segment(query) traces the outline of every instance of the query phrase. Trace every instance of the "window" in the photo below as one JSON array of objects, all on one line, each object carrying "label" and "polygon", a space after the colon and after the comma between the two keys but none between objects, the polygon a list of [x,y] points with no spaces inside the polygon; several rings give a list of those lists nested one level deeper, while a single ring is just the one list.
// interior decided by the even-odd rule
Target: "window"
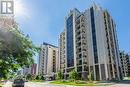
[{"label": "window", "polygon": [[74,56],[73,43],[73,15],[72,15],[67,19],[66,23],[67,21],[67,66],[70,67],[74,66]]},{"label": "window", "polygon": [[98,55],[97,48],[96,35],[95,22],[94,16],[94,12],[93,7],[90,9],[91,17],[91,21],[92,33],[93,45],[94,59],[95,63],[98,63]]}]

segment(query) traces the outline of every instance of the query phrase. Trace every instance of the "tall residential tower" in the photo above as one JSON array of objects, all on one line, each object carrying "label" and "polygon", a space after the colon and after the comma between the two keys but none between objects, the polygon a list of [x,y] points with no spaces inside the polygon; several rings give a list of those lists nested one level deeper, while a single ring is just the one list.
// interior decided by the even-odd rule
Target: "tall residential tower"
[{"label": "tall residential tower", "polygon": [[54,78],[55,77],[55,73],[58,71],[59,65],[58,67],[59,63],[58,65],[59,61],[58,56],[58,47],[55,46],[47,43],[43,43],[41,46],[41,49],[39,54],[39,58],[38,63],[39,61],[38,66],[38,74],[41,75],[42,75],[46,78]]},{"label": "tall residential tower", "polygon": [[67,17],[65,19],[65,27],[64,32],[61,33],[60,38],[60,68],[64,73],[64,78],[67,78],[69,74],[69,72],[73,69],[75,69],[78,73],[79,78],[87,79],[88,75],[91,73],[94,80],[103,80],[120,79],[119,66],[120,66],[119,53],[117,37],[116,32],[116,26],[112,18],[109,13],[105,10],[104,10],[99,6],[94,4],[94,5],[89,8],[83,12],[81,12],[76,9],[71,10]]},{"label": "tall residential tower", "polygon": [[124,52],[125,51],[120,51],[120,59],[121,63],[122,75],[124,77],[129,77],[130,75],[130,55],[129,54]]}]

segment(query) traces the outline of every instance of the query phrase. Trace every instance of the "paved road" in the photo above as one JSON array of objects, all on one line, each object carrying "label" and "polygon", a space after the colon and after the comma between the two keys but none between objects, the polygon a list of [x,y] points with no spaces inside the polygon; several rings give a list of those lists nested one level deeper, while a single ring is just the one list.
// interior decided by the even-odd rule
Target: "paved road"
[{"label": "paved road", "polygon": [[[36,82],[38,83],[28,82],[26,84],[25,82],[25,87],[82,87],[80,86],[69,86],[61,85],[57,85],[49,84],[49,82],[40,83]],[[91,86],[92,87],[130,87],[130,83],[128,82],[124,83],[124,82],[116,84],[109,86]],[[10,85],[13,85],[11,84],[13,83],[8,81],[4,86],[5,87],[13,87]],[[87,87],[91,87],[89,86],[87,86]],[[85,87],[85,86],[84,85],[84,87]]]}]

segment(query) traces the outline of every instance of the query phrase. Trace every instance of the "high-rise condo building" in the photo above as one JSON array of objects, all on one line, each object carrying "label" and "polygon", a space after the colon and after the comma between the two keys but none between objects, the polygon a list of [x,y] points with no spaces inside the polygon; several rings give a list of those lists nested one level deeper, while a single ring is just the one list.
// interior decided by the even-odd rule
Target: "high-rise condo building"
[{"label": "high-rise condo building", "polygon": [[31,68],[30,73],[33,75],[37,75],[37,64],[33,63],[35,64],[33,64],[29,67]]},{"label": "high-rise condo building", "polygon": [[59,63],[58,65],[59,61],[58,56],[58,47],[55,46],[44,42],[41,46],[41,49],[39,54],[38,67],[38,74],[40,75],[44,75],[45,78],[52,78],[53,79],[55,75],[55,74],[58,70],[59,66],[58,68]]},{"label": "high-rise condo building", "polygon": [[67,63],[66,58],[66,52],[65,54],[66,50],[65,48],[66,46],[65,40],[66,42],[65,37],[65,33],[66,35],[65,31],[61,33],[59,39],[60,37],[59,42],[59,63],[60,61],[59,65],[61,66],[59,66],[62,72],[65,72],[66,68],[65,70],[66,66],[66,61]]},{"label": "high-rise condo building", "polygon": [[60,61],[60,68],[64,73],[64,78],[68,78],[69,72],[73,69],[75,69],[78,73],[79,79],[87,79],[88,75],[91,73],[94,80],[103,80],[120,79],[120,75],[119,71],[120,71],[119,67],[120,67],[119,53],[118,42],[116,32],[116,25],[112,18],[108,12],[109,11],[104,10],[99,6],[94,4],[94,5],[89,8],[83,12],[78,11],[80,10],[75,9],[71,10],[69,14],[66,16],[65,21],[65,26],[64,30],[60,35],[59,43],[60,49],[59,53]]},{"label": "high-rise condo building", "polygon": [[122,75],[123,77],[127,77],[130,76],[130,55],[125,53],[124,51],[120,51],[120,59],[121,63]]}]

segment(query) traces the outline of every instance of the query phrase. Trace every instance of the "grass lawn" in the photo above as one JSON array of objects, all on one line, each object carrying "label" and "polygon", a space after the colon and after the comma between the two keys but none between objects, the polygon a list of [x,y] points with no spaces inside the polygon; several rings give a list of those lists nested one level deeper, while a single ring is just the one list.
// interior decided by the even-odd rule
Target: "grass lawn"
[{"label": "grass lawn", "polygon": [[128,77],[128,80],[130,80],[130,77]]},{"label": "grass lawn", "polygon": [[88,83],[85,81],[78,81],[74,82],[66,81],[56,81],[58,80],[51,82],[51,84],[62,84],[67,85],[80,86],[104,86],[108,84],[93,83]]},{"label": "grass lawn", "polygon": [[130,80],[130,77],[125,77],[122,79],[126,80]]}]

